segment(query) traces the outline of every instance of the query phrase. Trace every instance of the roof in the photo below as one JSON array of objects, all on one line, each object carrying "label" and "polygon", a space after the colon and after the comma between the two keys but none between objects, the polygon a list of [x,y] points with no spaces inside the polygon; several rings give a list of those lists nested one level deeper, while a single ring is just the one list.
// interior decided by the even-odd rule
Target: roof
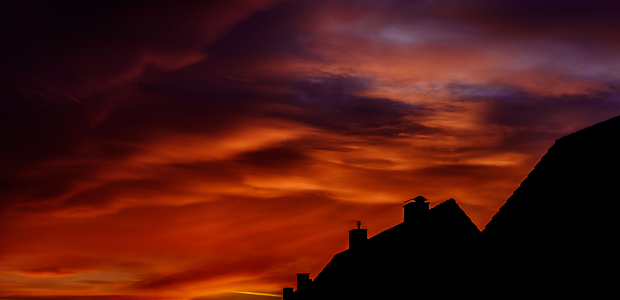
[{"label": "roof", "polygon": [[[447,244],[462,244],[464,240],[473,241],[472,236],[477,236],[480,232],[476,226],[459,206],[453,198],[439,204],[429,210],[425,224],[410,224],[402,222],[375,235],[368,239],[365,249],[359,251],[345,250],[335,255],[314,281],[320,284],[329,284],[329,280],[341,282],[343,277],[355,276],[358,271],[351,272],[357,268],[353,266],[361,259],[370,266],[387,257],[397,257],[421,251],[433,251],[439,248],[445,249]],[[383,271],[388,273],[391,267],[387,266]],[[392,268],[399,268],[398,263]]]},{"label": "roof", "polygon": [[549,240],[548,235],[555,237],[562,232],[571,235],[575,234],[572,230],[582,231],[586,228],[590,228],[590,234],[604,228],[618,226],[607,222],[618,219],[613,215],[618,208],[617,199],[619,194],[617,187],[620,180],[620,139],[620,116],[619,116],[558,139],[496,214],[483,230],[484,234],[515,240],[517,236],[529,239]]}]

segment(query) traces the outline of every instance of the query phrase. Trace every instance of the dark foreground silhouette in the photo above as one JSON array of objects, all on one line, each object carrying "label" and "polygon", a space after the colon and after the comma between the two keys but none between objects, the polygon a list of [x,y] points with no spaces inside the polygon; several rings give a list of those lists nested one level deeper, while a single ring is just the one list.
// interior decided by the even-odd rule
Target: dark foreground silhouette
[{"label": "dark foreground silhouette", "polygon": [[313,281],[307,273],[297,273],[297,289],[283,288],[284,300],[317,299],[441,299],[471,297],[489,299],[534,298],[584,298],[591,299],[617,297],[617,271],[619,262],[620,178],[620,116],[561,138],[556,142],[481,232],[452,198],[430,209],[425,197],[419,196],[404,204],[404,222],[367,239],[367,230],[360,227],[349,232],[349,249],[337,254]]}]

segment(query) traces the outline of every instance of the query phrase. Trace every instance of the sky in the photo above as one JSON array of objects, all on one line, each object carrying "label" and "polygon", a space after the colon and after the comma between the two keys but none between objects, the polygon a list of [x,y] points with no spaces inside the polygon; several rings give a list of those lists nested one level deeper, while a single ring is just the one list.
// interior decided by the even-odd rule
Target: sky
[{"label": "sky", "polygon": [[360,0],[258,1],[6,1],[0,2],[0,238],[0,299],[94,299],[117,300],[166,299],[221,300],[275,299],[284,287],[295,285],[295,273],[308,271],[313,279],[334,255],[348,247],[348,232],[359,219],[371,236],[402,221],[402,202],[423,194],[433,206],[452,197],[481,230],[557,138],[620,114],[620,3],[613,1],[530,0],[418,1]]}]

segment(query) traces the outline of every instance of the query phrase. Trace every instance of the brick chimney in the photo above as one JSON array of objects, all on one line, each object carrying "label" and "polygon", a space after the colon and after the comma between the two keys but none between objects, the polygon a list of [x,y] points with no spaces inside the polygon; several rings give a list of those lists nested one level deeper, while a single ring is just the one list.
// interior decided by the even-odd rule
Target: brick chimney
[{"label": "brick chimney", "polygon": [[354,250],[363,248],[366,243],[367,239],[367,229],[361,229],[361,223],[359,220],[357,223],[358,228],[357,229],[353,229],[349,231],[349,249],[350,249]]},{"label": "brick chimney", "polygon": [[310,273],[297,273],[297,292],[305,293],[309,291],[311,287],[312,279],[309,278]]},{"label": "brick chimney", "polygon": [[430,204],[424,196],[418,196],[414,198],[409,200],[408,200],[404,206],[404,222],[409,223],[418,222],[424,220],[429,210],[429,206]]}]

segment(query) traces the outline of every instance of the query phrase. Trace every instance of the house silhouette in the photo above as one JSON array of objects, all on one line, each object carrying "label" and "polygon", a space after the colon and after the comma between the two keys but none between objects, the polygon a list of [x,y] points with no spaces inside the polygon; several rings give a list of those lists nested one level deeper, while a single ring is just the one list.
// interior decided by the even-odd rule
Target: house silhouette
[{"label": "house silhouette", "polygon": [[[401,296],[405,291],[395,287],[411,286],[410,280],[414,281],[413,285],[429,287],[440,278],[446,275],[443,270],[450,269],[465,269],[466,261],[462,259],[472,248],[468,246],[477,241],[481,233],[476,226],[459,206],[454,199],[447,200],[430,209],[426,198],[419,196],[404,204],[404,221],[367,239],[367,229],[357,228],[349,231],[349,248],[337,254],[333,258],[315,279],[311,280],[308,273],[297,273],[297,291],[286,287],[283,292],[284,300],[313,299],[385,299]],[[458,255],[450,255],[455,247],[463,251]]]},{"label": "house silhouette", "polygon": [[620,116],[561,138],[554,144],[481,232],[476,227],[454,199],[447,200],[430,209],[426,198],[419,196],[405,203],[403,222],[367,239],[367,230],[360,227],[349,231],[349,249],[337,253],[313,281],[308,273],[298,273],[297,278],[297,291],[290,287],[283,290],[283,300],[328,299],[443,299],[468,296],[485,299],[524,298],[602,298],[617,297],[617,272],[619,264],[620,180]]}]

